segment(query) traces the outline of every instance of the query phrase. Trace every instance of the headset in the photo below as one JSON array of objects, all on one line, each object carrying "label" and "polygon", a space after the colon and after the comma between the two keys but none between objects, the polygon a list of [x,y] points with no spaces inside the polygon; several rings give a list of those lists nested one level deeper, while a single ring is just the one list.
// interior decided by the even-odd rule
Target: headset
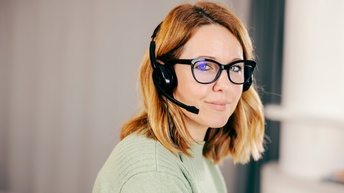
[{"label": "headset", "polygon": [[[173,97],[173,90],[177,85],[177,78],[175,74],[175,72],[172,66],[159,64],[156,60],[155,51],[156,45],[154,40],[159,30],[162,23],[162,21],[155,29],[151,37],[150,47],[149,50],[149,54],[150,60],[153,70],[152,76],[154,84],[159,94],[163,95],[164,96],[172,102],[188,111],[192,113],[197,114],[199,113],[199,109],[194,106],[190,106],[183,103],[177,100]],[[252,76],[251,76],[248,81],[244,83],[243,88],[243,92],[248,90],[250,87],[252,83]]]},{"label": "headset", "polygon": [[164,65],[160,64],[156,61],[155,52],[155,43],[154,39],[161,25],[161,22],[155,29],[151,38],[149,53],[151,63],[153,70],[152,76],[154,84],[158,92],[164,96],[172,102],[181,107],[192,113],[197,114],[199,113],[199,109],[195,108],[197,107],[187,105],[179,101],[174,98],[172,93],[177,84],[177,79],[173,68],[169,65]]}]

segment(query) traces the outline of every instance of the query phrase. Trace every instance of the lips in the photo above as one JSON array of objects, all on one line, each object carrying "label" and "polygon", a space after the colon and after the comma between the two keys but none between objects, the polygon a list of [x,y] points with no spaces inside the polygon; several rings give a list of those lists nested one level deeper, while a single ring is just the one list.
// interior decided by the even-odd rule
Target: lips
[{"label": "lips", "polygon": [[207,104],[213,109],[218,111],[222,111],[226,110],[229,105],[229,102],[221,101],[216,101],[214,102],[206,102],[206,104]]}]

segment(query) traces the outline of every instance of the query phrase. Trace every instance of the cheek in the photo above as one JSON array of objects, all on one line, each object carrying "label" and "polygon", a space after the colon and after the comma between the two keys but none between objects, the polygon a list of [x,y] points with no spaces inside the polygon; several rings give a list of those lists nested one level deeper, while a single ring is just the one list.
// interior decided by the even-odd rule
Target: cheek
[{"label": "cheek", "polygon": [[200,99],[204,97],[208,91],[208,87],[204,85],[200,84],[195,81],[193,77],[189,66],[175,66],[175,70],[178,82],[177,86],[173,93],[175,98],[181,101],[179,102],[185,103],[188,105],[196,105],[196,102],[197,103],[195,99]]},{"label": "cheek", "polygon": [[232,108],[230,109],[235,109],[242,95],[242,91],[243,87],[242,85],[237,85],[232,89],[230,94],[232,98],[232,102],[231,104]]},{"label": "cheek", "polygon": [[[194,81],[192,75],[191,77],[179,76],[178,79],[178,84],[174,92],[174,96],[177,100],[181,100],[181,102],[190,102],[191,100],[192,99],[196,97],[198,98],[201,93],[203,93],[199,90],[202,89],[198,83]],[[190,105],[192,104],[187,104]]]},{"label": "cheek", "polygon": [[242,95],[243,87],[242,85],[235,85],[235,87],[232,92],[233,98],[235,98],[238,102],[239,100],[240,99]]},{"label": "cheek", "polygon": [[196,104],[198,99],[201,99],[205,97],[207,92],[206,92],[204,88],[198,86],[200,85],[186,84],[188,83],[180,84],[180,82],[174,92],[174,97],[182,102],[188,103],[186,104],[189,105],[194,105]]}]

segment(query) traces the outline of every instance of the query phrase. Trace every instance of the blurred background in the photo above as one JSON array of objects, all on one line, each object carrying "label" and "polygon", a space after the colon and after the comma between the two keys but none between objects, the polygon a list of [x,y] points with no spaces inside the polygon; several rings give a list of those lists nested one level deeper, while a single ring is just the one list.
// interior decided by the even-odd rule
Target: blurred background
[{"label": "blurred background", "polygon": [[[139,63],[150,42],[150,37],[154,29],[163,19],[170,9],[181,3],[195,1],[189,0],[130,0],[126,1],[110,0],[0,0],[0,193],[80,193],[91,192],[96,175],[109,154],[119,140],[119,134],[122,124],[134,115],[138,108],[137,79]],[[344,168],[344,19],[344,1],[338,0],[218,0],[234,11],[245,23],[253,39],[258,69],[255,75],[266,110],[266,121],[267,150],[261,160],[244,165],[233,165],[228,158],[221,167],[230,193],[329,192],[344,192],[343,178],[338,175]]]}]

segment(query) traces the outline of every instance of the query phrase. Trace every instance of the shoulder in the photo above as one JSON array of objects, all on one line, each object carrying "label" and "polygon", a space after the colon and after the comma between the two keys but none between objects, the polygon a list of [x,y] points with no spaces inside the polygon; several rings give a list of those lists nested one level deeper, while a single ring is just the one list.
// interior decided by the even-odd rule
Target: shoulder
[{"label": "shoulder", "polygon": [[145,172],[167,172],[172,173],[177,170],[180,166],[181,162],[178,155],[174,154],[168,150],[159,142],[153,139],[148,138],[142,135],[136,134],[131,134],[122,140],[115,148],[113,153],[115,157],[114,160],[118,160],[119,167],[127,172],[131,171],[131,174],[135,174]]},{"label": "shoulder", "polygon": [[179,179],[172,175],[166,173],[158,172],[146,172],[148,173],[144,173],[136,175],[131,178],[123,185],[121,189],[121,193],[141,192],[142,193],[158,193],[162,192],[167,193],[181,193],[194,192],[192,188],[189,184],[184,182],[184,181]]},{"label": "shoulder", "polygon": [[[130,166],[135,165],[136,167],[141,165],[148,169],[149,171],[154,170],[159,170],[159,166],[163,165],[167,162],[171,165],[171,162],[179,162],[179,156],[174,154],[161,145],[161,143],[153,139],[148,138],[142,135],[136,134],[131,134],[122,140],[115,148],[112,154],[115,156],[115,160],[119,160],[123,164],[130,167]],[[150,168],[150,165],[155,167]]]},{"label": "shoulder", "polygon": [[165,148],[157,141],[138,134],[131,134],[118,143],[108,158],[98,175],[96,183],[100,183],[104,186],[112,186],[105,189],[114,189],[126,186],[125,184],[144,184],[148,185],[148,181],[154,182],[154,179],[171,181],[171,179],[184,185],[188,183],[184,176],[181,162],[178,155],[174,154]]}]

